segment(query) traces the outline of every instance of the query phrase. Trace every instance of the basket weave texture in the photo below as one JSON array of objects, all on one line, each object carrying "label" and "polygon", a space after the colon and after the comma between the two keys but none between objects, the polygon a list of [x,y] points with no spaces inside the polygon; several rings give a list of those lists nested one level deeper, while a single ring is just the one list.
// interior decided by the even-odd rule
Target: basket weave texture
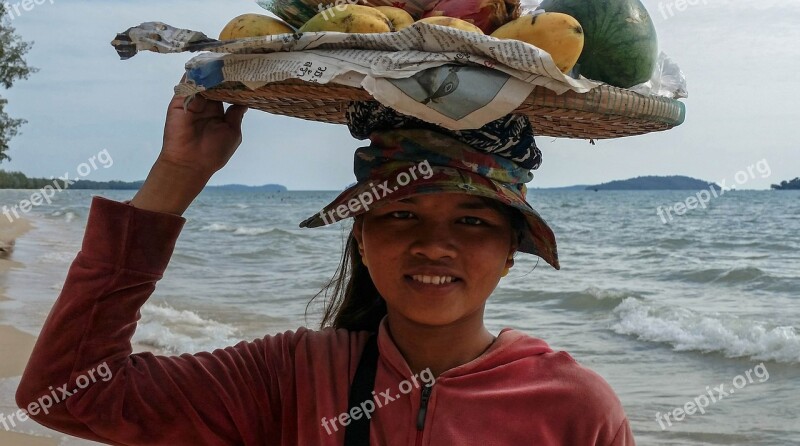
[{"label": "basket weave texture", "polygon": [[[667,130],[683,123],[685,116],[685,107],[682,102],[666,98],[641,95],[624,89],[603,85],[583,94],[570,91],[561,95],[542,87],[537,87],[515,112],[528,115],[538,135],[556,137],[583,139],[606,139],[633,136]],[[364,89],[334,84],[318,84],[292,79],[268,84],[257,90],[252,90],[239,83],[225,83],[201,93],[208,99],[243,105],[270,113],[295,117],[313,121],[341,124],[345,123],[345,112],[350,101],[375,101]]]}]

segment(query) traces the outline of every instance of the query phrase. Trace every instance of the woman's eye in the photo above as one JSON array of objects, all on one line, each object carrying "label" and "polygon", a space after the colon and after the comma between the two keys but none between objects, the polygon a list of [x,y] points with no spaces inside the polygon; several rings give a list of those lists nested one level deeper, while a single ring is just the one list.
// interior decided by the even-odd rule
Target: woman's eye
[{"label": "woman's eye", "polygon": [[414,214],[408,211],[394,211],[389,214],[391,217],[401,219],[407,219]]},{"label": "woman's eye", "polygon": [[478,225],[483,225],[486,223],[481,219],[476,217],[472,217],[468,216],[466,217],[462,217],[464,218],[460,219],[469,225],[477,226]]}]

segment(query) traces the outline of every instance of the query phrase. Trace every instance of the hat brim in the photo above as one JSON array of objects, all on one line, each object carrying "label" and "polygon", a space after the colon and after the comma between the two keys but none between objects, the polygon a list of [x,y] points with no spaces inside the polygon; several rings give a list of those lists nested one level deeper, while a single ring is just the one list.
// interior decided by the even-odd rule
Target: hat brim
[{"label": "hat brim", "polygon": [[439,193],[460,193],[484,197],[497,200],[520,211],[526,219],[528,229],[517,250],[539,256],[556,269],[560,269],[555,236],[551,228],[532,206],[519,195],[493,180],[470,171],[440,166],[431,166],[424,176],[419,172],[414,172],[413,177],[407,170],[399,170],[385,178],[371,180],[358,183],[347,189],[318,213],[301,222],[299,227],[308,228],[320,227],[363,214],[391,202],[414,196]]}]

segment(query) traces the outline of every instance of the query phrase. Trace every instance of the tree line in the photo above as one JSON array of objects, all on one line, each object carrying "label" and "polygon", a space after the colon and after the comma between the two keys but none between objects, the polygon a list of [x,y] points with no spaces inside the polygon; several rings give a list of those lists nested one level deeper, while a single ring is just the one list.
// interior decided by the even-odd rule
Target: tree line
[{"label": "tree line", "polygon": [[30,178],[20,172],[7,172],[0,169],[0,189],[41,189],[48,185],[55,188],[83,189],[123,190],[138,190],[144,181],[131,182],[115,181],[102,182],[85,180],[79,180],[65,187],[65,183],[57,178],[53,179],[39,178]]},{"label": "tree line", "polygon": [[779,184],[774,184],[770,187],[775,190],[800,190],[800,176],[790,181],[783,181]]}]

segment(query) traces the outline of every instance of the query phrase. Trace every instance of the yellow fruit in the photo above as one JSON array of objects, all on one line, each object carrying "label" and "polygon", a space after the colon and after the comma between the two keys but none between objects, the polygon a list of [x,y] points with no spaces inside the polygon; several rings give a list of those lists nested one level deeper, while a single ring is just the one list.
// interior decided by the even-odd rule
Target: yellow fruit
[{"label": "yellow fruit", "polygon": [[466,21],[457,18],[442,16],[434,16],[421,19],[417,22],[421,22],[430,24],[450,27],[464,31],[473,32],[484,34],[480,28]]},{"label": "yellow fruit", "polygon": [[218,40],[229,40],[252,37],[292,33],[296,32],[289,25],[278,19],[269,16],[256,14],[245,14],[235,18],[228,23],[222,31]]},{"label": "yellow fruit", "polygon": [[403,9],[389,6],[380,6],[374,8],[386,15],[393,24],[395,31],[399,31],[413,24],[415,20],[408,12]]},{"label": "yellow fruit", "polygon": [[568,15],[560,13],[544,13],[535,16],[526,15],[508,23],[495,31],[490,36],[501,39],[514,39],[529,43],[549,53],[558,68],[564,73],[569,72],[577,62],[583,50],[585,37],[580,23],[574,18]]},{"label": "yellow fruit", "polygon": [[351,4],[341,4],[329,8],[317,14],[300,28],[298,32],[322,32],[365,33],[381,33],[394,31],[392,23],[387,16],[375,8]]}]

